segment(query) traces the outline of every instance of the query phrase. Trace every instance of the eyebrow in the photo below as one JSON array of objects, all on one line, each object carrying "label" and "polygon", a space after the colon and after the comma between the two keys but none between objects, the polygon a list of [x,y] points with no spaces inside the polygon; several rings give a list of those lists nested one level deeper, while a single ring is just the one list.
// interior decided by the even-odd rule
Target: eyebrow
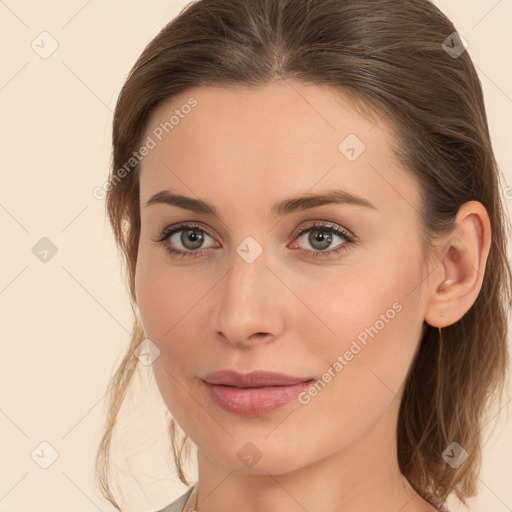
[{"label": "eyebrow", "polygon": [[[271,211],[274,216],[285,216],[297,212],[328,204],[346,204],[360,206],[376,210],[378,209],[371,203],[365,199],[354,195],[346,191],[340,190],[332,190],[324,193],[312,194],[306,194],[302,196],[283,200],[273,205]],[[152,195],[146,203],[145,207],[155,204],[165,204],[185,209],[201,214],[213,216],[220,219],[221,217],[216,207],[210,203],[202,200],[171,193],[165,189]]]}]

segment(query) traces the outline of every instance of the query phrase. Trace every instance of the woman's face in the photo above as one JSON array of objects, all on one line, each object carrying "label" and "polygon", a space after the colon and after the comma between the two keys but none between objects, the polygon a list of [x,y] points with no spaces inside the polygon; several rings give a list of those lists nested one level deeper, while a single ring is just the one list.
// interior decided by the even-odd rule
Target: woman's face
[{"label": "woman's face", "polygon": [[[345,99],[331,89],[294,82],[280,82],[253,89],[193,88],[164,102],[151,116],[144,141],[148,150],[142,162],[140,180],[141,229],[136,272],[136,294],[146,337],[161,350],[152,365],[158,387],[167,407],[186,434],[212,460],[234,471],[277,474],[299,468],[348,447],[375,427],[394,432],[402,388],[422,333],[426,301],[425,286],[428,271],[423,265],[418,212],[419,190],[410,175],[394,160],[390,147],[394,139],[384,119],[369,119],[357,113]],[[208,373],[228,368],[243,373],[261,369],[313,380],[287,390],[294,398],[276,407],[277,391],[268,390],[266,402],[260,390],[227,390],[224,406],[212,398],[212,388],[203,381]],[[157,192],[188,197],[178,207],[173,200],[148,202]],[[191,224],[158,243],[162,230],[182,224]],[[197,207],[199,200],[212,205],[218,216]],[[328,194],[339,201],[309,200],[305,198]],[[249,453],[262,458],[252,466],[242,456]],[[344,201],[349,195],[362,199],[358,202]],[[299,233],[315,224],[313,231]]]}]

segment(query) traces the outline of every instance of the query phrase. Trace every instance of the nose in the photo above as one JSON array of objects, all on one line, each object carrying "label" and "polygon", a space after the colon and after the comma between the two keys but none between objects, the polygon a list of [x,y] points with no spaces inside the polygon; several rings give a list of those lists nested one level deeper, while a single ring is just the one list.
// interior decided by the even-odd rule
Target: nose
[{"label": "nose", "polygon": [[276,275],[276,271],[269,267],[265,251],[254,261],[250,263],[242,258],[235,250],[226,273],[216,287],[215,300],[216,305],[212,317],[212,330],[216,338],[224,342],[243,347],[249,346],[255,343],[269,343],[279,337],[285,327],[285,320],[284,315],[287,292],[286,287]]}]

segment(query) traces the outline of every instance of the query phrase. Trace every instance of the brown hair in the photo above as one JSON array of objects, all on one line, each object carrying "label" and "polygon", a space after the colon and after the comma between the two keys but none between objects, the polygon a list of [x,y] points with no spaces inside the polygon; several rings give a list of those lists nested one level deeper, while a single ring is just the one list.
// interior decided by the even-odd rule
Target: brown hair
[{"label": "brown hair", "polygon": [[[509,363],[507,336],[512,284],[511,270],[506,254],[506,242],[510,229],[500,196],[499,170],[491,144],[480,81],[468,53],[464,49],[453,25],[429,0],[198,0],[187,5],[146,47],[128,75],[117,102],[113,124],[113,156],[105,207],[124,261],[134,317],[130,346],[110,382],[107,421],[96,459],[96,475],[103,495],[119,510],[109,488],[109,459],[112,434],[120,408],[139,363],[134,351],[145,337],[136,310],[134,282],[140,227],[138,175],[141,163],[129,160],[142,143],[149,116],[162,100],[192,87],[211,84],[229,87],[250,87],[288,79],[333,87],[349,96],[360,109],[377,113],[391,121],[397,140],[396,157],[417,179],[421,189],[420,210],[426,258],[432,256],[432,240],[451,231],[458,208],[468,200],[480,201],[487,210],[492,230],[492,240],[481,290],[471,309],[458,321],[440,331],[425,323],[421,343],[407,380],[399,414],[397,434],[399,468],[414,488],[436,505],[454,491],[461,501],[476,494],[481,461],[482,432],[489,407],[495,398],[501,401]],[[189,455],[188,437],[179,437],[174,420],[170,417],[169,430],[178,475],[183,484],[190,485],[183,471],[183,455]],[[441,455],[454,440],[468,452],[467,461],[457,468],[450,467]],[[130,161],[132,168],[122,174],[117,171]]]}]

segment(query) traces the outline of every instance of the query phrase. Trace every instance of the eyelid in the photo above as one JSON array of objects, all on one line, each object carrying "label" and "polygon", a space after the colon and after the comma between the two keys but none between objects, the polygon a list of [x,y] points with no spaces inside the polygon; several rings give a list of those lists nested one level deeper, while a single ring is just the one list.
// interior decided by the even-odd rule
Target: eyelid
[{"label": "eyelid", "polygon": [[152,241],[158,242],[162,242],[176,232],[190,228],[194,228],[201,231],[205,232],[209,237],[216,238],[211,234],[210,234],[209,230],[199,223],[192,221],[186,221],[175,224],[171,224],[165,227],[160,233],[158,238]]},{"label": "eyelid", "polygon": [[357,238],[350,230],[335,223],[330,221],[321,221],[315,220],[310,224],[297,228],[296,232],[294,235],[295,238],[302,235],[315,228],[325,228],[327,231],[340,232],[339,236],[343,235],[348,239],[352,240],[356,240]]},{"label": "eyelid", "polygon": [[[312,223],[306,226],[299,225],[296,229],[293,235],[294,238],[304,233],[304,230],[315,227],[321,227],[337,229],[345,234],[350,239],[357,240],[357,236],[353,234],[350,230],[335,223],[330,221],[325,221],[313,220]],[[209,232],[209,228],[205,227],[201,222],[193,221],[185,221],[174,224],[167,225],[160,233],[161,237],[153,241],[160,242],[172,232],[178,231],[181,227],[183,229],[192,227],[205,232],[211,237],[216,238]]]}]

